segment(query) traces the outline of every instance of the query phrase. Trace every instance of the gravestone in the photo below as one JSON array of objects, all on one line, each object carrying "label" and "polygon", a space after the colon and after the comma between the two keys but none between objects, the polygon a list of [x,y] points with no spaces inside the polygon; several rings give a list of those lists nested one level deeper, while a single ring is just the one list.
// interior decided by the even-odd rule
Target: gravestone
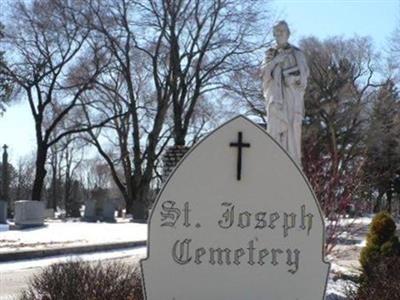
[{"label": "gravestone", "polygon": [[320,300],[324,298],[329,269],[329,264],[324,261],[324,225],[321,211],[309,184],[297,165],[290,157],[264,130],[245,118],[240,116],[223,125],[190,150],[178,165],[165,184],[153,208],[149,221],[148,256],[141,263],[145,296],[147,300],[200,300],[207,299],[230,300]]},{"label": "gravestone", "polygon": [[52,208],[46,208],[44,213],[44,217],[47,218],[54,218],[55,216],[55,210]]},{"label": "gravestone", "polygon": [[84,215],[83,219],[88,222],[95,222],[97,221],[96,208],[96,201],[92,200],[88,200],[85,202],[85,206]]},{"label": "gravestone", "polygon": [[40,226],[44,225],[45,206],[43,202],[40,201],[26,200],[15,201],[15,213],[14,220],[17,227],[23,228],[27,227]]},{"label": "gravestone", "polygon": [[105,222],[116,222],[115,216],[116,208],[115,202],[111,200],[107,200],[102,202],[101,220]]},{"label": "gravestone", "polygon": [[7,222],[7,202],[2,200],[0,200],[0,224],[6,224]]},{"label": "gravestone", "polygon": [[112,200],[108,200],[100,199],[98,200],[87,200],[85,203],[85,207],[83,220],[89,222],[95,222],[99,221],[110,222],[116,222],[115,216],[116,208],[116,203]]}]

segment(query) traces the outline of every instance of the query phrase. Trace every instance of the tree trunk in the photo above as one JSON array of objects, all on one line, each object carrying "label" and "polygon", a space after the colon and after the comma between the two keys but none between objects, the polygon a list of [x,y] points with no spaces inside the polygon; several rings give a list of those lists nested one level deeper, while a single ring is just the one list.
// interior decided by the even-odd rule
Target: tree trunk
[{"label": "tree trunk", "polygon": [[53,211],[56,211],[57,205],[57,194],[58,196],[57,187],[57,170],[56,165],[55,167],[53,163],[52,170],[52,175],[51,194],[51,198],[49,202],[48,200],[48,208],[51,208],[55,210]]},{"label": "tree trunk", "polygon": [[133,199],[131,198],[127,199],[125,199],[126,207],[126,214],[133,214]]},{"label": "tree trunk", "polygon": [[32,190],[31,199],[34,200],[40,201],[41,200],[44,181],[46,174],[46,170],[45,166],[47,155],[47,149],[46,145],[43,144],[38,146],[36,158],[36,164],[35,177]]},{"label": "tree trunk", "polygon": [[393,194],[391,190],[390,190],[386,192],[387,200],[386,205],[386,209],[390,214],[392,211],[392,198]]},{"label": "tree trunk", "polygon": [[185,146],[186,131],[185,130],[182,124],[182,116],[178,115],[180,113],[181,115],[182,111],[174,108],[174,122],[173,133],[175,146]]},{"label": "tree trunk", "polygon": [[133,220],[136,222],[142,223],[146,222],[148,216],[147,215],[147,206],[142,199],[137,199],[135,202],[134,200],[132,204],[133,216]]},{"label": "tree trunk", "polygon": [[64,200],[66,212],[66,216],[69,217],[73,217],[72,215],[73,205],[72,201],[73,201],[71,193],[71,181],[67,172],[64,184]]},{"label": "tree trunk", "polygon": [[134,193],[133,185],[132,182],[128,182],[126,186],[126,192],[124,193],[123,194],[126,206],[126,213],[129,214],[133,214],[133,199],[135,198]]},{"label": "tree trunk", "polygon": [[127,203],[127,212],[133,215],[133,220],[136,222],[146,222],[146,221],[148,217],[148,200],[147,202],[149,187],[148,189],[149,183],[147,184],[143,183],[138,184],[133,190],[134,190],[134,195],[132,195],[131,200],[130,202],[129,200],[129,206]]},{"label": "tree trunk", "polygon": [[185,135],[183,131],[181,130],[176,130],[175,133],[175,146],[185,146]]},{"label": "tree trunk", "polygon": [[381,208],[381,201],[384,194],[380,191],[376,200],[375,204],[373,208],[373,213],[377,213],[380,212]]}]

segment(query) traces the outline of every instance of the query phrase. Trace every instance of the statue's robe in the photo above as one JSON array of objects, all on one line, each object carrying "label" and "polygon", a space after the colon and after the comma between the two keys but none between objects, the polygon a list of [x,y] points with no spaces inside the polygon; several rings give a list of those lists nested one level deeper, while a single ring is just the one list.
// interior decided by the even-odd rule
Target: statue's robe
[{"label": "statue's robe", "polygon": [[262,66],[263,90],[264,97],[266,101],[267,121],[267,131],[283,148],[287,150],[293,159],[300,165],[301,163],[301,128],[304,115],[304,101],[303,99],[309,73],[309,69],[304,55],[301,50],[289,44],[286,48],[276,50],[276,56],[284,55],[285,58],[283,62],[276,64],[273,59],[264,61]]}]

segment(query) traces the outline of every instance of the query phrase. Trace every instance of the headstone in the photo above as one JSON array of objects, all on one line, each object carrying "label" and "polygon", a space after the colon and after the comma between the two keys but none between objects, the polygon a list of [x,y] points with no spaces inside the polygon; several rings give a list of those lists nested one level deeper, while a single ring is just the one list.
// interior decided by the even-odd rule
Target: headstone
[{"label": "headstone", "polygon": [[0,200],[0,224],[6,224],[7,222],[7,202],[5,201]]},{"label": "headstone", "polygon": [[237,117],[215,131],[191,149],[166,182],[153,208],[149,221],[148,256],[141,263],[146,300],[201,300],[205,299],[232,300],[323,300],[328,276],[329,264],[324,261],[324,225],[321,211],[308,182],[294,161],[263,129],[243,117]]},{"label": "headstone", "polygon": [[46,210],[45,208],[44,217],[47,218],[54,218],[55,216],[55,212],[53,208],[47,208]]},{"label": "headstone", "polygon": [[87,200],[85,203],[84,217],[83,219],[88,222],[95,222],[97,221],[96,208],[96,201],[92,200]]},{"label": "headstone", "polygon": [[102,206],[102,213],[101,217],[102,221],[109,222],[116,222],[115,216],[116,208],[115,202],[111,200],[107,200],[109,201],[103,201]]},{"label": "headstone", "polygon": [[14,220],[17,227],[23,228],[28,227],[39,226],[44,225],[45,206],[43,202],[40,201],[26,200],[15,201],[15,213]]}]

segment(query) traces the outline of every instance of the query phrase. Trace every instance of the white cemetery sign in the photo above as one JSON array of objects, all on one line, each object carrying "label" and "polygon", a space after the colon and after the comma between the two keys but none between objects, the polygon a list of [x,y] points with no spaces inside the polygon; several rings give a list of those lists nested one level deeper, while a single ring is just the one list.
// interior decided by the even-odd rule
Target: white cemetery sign
[{"label": "white cemetery sign", "polygon": [[329,266],[324,260],[324,227],[322,215],[315,197],[305,177],[288,155],[264,130],[245,118],[240,116],[223,125],[194,147],[183,159],[168,179],[155,204],[150,217],[148,245],[148,257],[142,261],[142,272],[146,300],[320,300],[324,298]]}]

